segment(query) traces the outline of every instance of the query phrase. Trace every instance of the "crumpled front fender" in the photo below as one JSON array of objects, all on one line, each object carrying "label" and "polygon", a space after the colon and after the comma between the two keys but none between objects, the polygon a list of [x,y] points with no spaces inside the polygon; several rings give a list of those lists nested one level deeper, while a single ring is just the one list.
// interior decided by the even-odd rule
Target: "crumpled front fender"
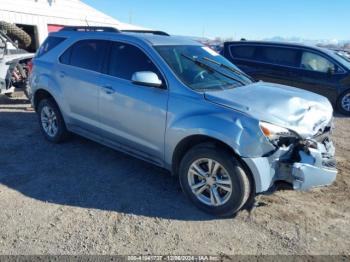
[{"label": "crumpled front fender", "polygon": [[215,104],[209,103],[203,99],[204,104],[196,101],[186,103],[182,99],[180,108],[175,101],[169,101],[169,106],[167,127],[165,137],[165,160],[166,164],[171,164],[173,155],[178,144],[185,139],[191,136],[200,135],[206,136],[220,141],[231,147],[236,154],[242,157],[259,157],[275,149],[263,135],[259,127],[259,121],[245,115],[239,112],[224,108]]}]

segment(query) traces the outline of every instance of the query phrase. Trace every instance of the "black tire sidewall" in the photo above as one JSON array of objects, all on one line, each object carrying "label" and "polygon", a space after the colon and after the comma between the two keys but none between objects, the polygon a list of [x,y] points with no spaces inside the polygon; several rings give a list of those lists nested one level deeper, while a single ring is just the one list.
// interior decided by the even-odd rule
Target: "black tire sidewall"
[{"label": "black tire sidewall", "polygon": [[[67,136],[67,132],[64,120],[57,105],[53,99],[45,99],[41,100],[38,106],[38,118],[40,126],[41,131],[47,140],[54,143],[59,143],[63,141],[66,137]],[[42,125],[41,119],[41,115],[42,109],[46,106],[50,108],[54,111],[57,119],[57,124],[58,130],[55,136],[52,137],[47,134],[44,129]]]},{"label": "black tire sidewall", "polygon": [[23,30],[14,24],[8,23],[4,21],[0,21],[0,29],[7,31],[7,35],[14,41],[14,40],[18,40],[20,44],[22,44],[24,48],[25,48],[29,47],[32,41],[32,40],[29,34],[28,34]]},{"label": "black tire sidewall", "polygon": [[342,104],[342,100],[344,96],[350,93],[350,89],[348,89],[342,93],[339,97],[337,101],[337,108],[339,112],[345,115],[350,116],[350,112],[343,109]]},{"label": "black tire sidewall", "polygon": [[[206,212],[218,216],[230,216],[235,214],[244,205],[247,198],[245,197],[248,192],[245,192],[245,182],[242,176],[246,174],[242,165],[235,159],[233,155],[223,150],[217,148],[203,147],[196,147],[189,151],[184,157],[181,162],[179,172],[179,178],[182,189],[185,194],[197,207]],[[210,158],[220,163],[228,172],[232,182],[232,193],[228,202],[221,206],[217,207],[212,207],[200,202],[194,194],[193,194],[189,184],[187,175],[189,168],[192,163],[201,158]]]}]

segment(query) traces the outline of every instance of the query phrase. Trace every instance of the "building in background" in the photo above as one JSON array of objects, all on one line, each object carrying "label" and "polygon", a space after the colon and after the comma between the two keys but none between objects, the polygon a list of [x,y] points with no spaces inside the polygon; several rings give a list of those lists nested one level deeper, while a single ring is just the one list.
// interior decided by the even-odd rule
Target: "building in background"
[{"label": "building in background", "polygon": [[58,31],[64,26],[108,26],[117,28],[122,30],[141,29],[145,29],[140,27],[129,24],[123,23],[93,8],[79,0],[1,0],[0,7],[0,20],[15,24],[28,33],[32,39],[32,43],[28,51],[35,51],[39,46],[43,42],[50,32]]}]

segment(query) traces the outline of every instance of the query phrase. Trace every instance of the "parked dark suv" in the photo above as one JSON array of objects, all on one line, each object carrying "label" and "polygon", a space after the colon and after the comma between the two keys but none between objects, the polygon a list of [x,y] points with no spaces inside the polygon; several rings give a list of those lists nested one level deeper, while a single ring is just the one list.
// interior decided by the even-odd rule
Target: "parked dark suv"
[{"label": "parked dark suv", "polygon": [[277,83],[302,88],[322,95],[328,98],[335,107],[344,114],[350,115],[350,58],[340,51],[329,50],[324,48],[309,46],[298,44],[268,42],[238,41],[236,42],[226,42],[222,53],[225,57],[236,65],[245,72],[258,80]]}]

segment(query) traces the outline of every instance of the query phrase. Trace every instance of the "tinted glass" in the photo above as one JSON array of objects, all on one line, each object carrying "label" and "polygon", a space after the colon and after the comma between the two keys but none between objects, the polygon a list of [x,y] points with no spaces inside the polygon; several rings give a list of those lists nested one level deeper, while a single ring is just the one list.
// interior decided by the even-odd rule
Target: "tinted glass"
[{"label": "tinted glass", "polygon": [[308,70],[326,73],[335,70],[335,65],[331,62],[325,58],[317,54],[309,52],[303,52],[301,63],[301,67]]},{"label": "tinted glass", "polygon": [[338,51],[334,53],[341,58],[343,58],[345,61],[350,62],[350,53],[348,52],[342,51]]},{"label": "tinted glass", "polygon": [[48,52],[57,46],[62,42],[66,39],[65,38],[59,37],[55,37],[49,36],[40,47],[38,51],[37,52],[36,57],[40,57]]},{"label": "tinted glass", "polygon": [[[233,72],[219,67],[217,64],[223,64],[228,67],[239,71],[240,70],[222,56],[211,50],[207,47],[201,46],[193,46],[160,46],[154,47],[163,58],[182,82],[190,88],[198,91],[215,90],[220,90],[233,88],[251,83],[251,81],[242,75]],[[205,58],[212,60],[214,62],[208,62]],[[221,71],[226,71],[223,75]],[[209,66],[206,66],[201,63],[203,63]]]},{"label": "tinted glass", "polygon": [[263,62],[286,66],[291,66],[295,67],[299,66],[299,51],[297,50],[285,48],[271,47],[261,47],[261,51],[260,60]]},{"label": "tinted glass", "polygon": [[68,64],[77,67],[83,68],[89,70],[95,71],[99,71],[101,65],[104,58],[105,51],[107,46],[107,42],[102,40],[84,40],[76,43],[63,54],[60,58],[61,63]]},{"label": "tinted glass", "polygon": [[68,64],[69,66],[70,62],[70,58],[72,49],[72,47],[68,49],[64,52],[64,53],[59,59],[60,62],[64,64]]},{"label": "tinted glass", "polygon": [[150,71],[156,73],[161,80],[161,76],[158,70],[151,60],[138,48],[132,45],[121,43],[113,42],[111,47],[110,56],[110,60],[108,70],[109,75],[128,80],[131,80],[134,73],[142,71]]},{"label": "tinted glass", "polygon": [[255,55],[256,47],[252,46],[231,46],[230,51],[231,49],[231,54],[233,58],[244,59],[255,59]]}]

